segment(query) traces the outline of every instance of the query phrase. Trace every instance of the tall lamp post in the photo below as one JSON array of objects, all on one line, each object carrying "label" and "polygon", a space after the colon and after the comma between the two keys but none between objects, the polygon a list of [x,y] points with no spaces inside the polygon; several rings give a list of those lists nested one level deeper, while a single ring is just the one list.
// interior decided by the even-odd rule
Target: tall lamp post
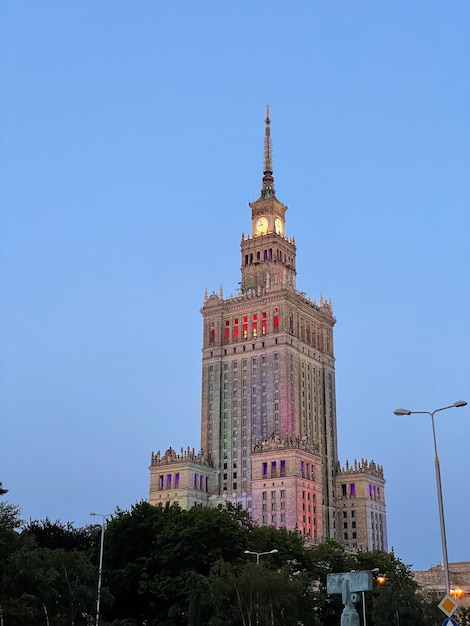
[{"label": "tall lamp post", "polygon": [[100,604],[101,591],[102,573],[103,563],[104,541],[105,525],[106,519],[113,514],[104,514],[93,512],[89,516],[98,516],[102,518],[101,530],[100,549],[99,562],[98,583],[97,592],[96,613],[96,617],[95,626],[99,626]]},{"label": "tall lamp post", "polygon": [[434,416],[437,412],[453,408],[459,408],[467,405],[466,401],[460,400],[451,405],[439,408],[431,412],[427,411],[412,411],[401,408],[394,411],[394,415],[401,416],[419,414],[428,414],[431,418],[435,457],[435,464],[436,480],[440,524],[443,558],[443,564],[445,575],[446,594],[450,593],[450,583],[446,535],[445,528],[444,513],[440,467],[437,449]]},{"label": "tall lamp post", "polygon": [[279,551],[276,549],[272,549],[274,550],[263,552],[259,552],[247,550],[244,551],[245,554],[249,554],[257,556],[256,557],[256,564],[259,565],[260,561],[260,557],[266,555],[277,553]]},{"label": "tall lamp post", "polygon": [[[260,557],[266,555],[278,553],[278,549],[273,549],[269,551],[261,552],[246,550],[245,549],[244,554],[248,554],[256,556],[256,565],[259,566],[260,562]],[[259,594],[257,590],[256,599],[257,597],[256,604],[256,625],[259,626]]]}]

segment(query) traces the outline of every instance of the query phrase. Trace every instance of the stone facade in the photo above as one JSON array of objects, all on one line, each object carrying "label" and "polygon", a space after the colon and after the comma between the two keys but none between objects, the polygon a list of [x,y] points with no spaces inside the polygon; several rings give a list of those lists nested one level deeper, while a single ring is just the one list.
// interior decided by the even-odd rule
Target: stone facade
[{"label": "stone facade", "polygon": [[149,503],[155,505],[169,505],[177,503],[183,509],[188,509],[194,506],[208,506],[214,477],[213,469],[203,452],[195,453],[194,449],[180,450],[179,455],[170,447],[162,456],[160,452],[152,453],[150,468],[150,486]]},{"label": "stone facade", "polygon": [[[251,204],[251,233],[241,237],[241,280],[238,293],[224,298],[223,289],[205,295],[201,311],[203,318],[201,429],[203,459],[174,457],[171,448],[163,457],[152,455],[150,502],[178,502],[185,508],[197,504],[217,505],[227,501],[243,504],[255,522],[298,531],[312,542],[327,537],[343,540],[351,547],[349,537],[344,539],[343,518],[346,502],[338,493],[336,486],[338,470],[335,373],[333,336],[334,318],[331,300],[312,300],[296,289],[296,247],[294,238],[285,235],[286,206],[275,195],[271,158],[270,118],[268,109],[265,128],[265,160],[260,197]],[[381,501],[369,502],[365,495],[356,498],[355,518],[365,530],[357,547],[386,547],[386,529],[383,472],[381,478],[372,463],[355,477],[358,493],[380,490]],[[202,476],[202,488],[195,489],[194,475]],[[347,481],[346,471],[341,471],[342,480]],[[368,526],[372,513],[374,526]]]},{"label": "stone facade", "polygon": [[345,467],[338,469],[337,476],[337,537],[349,547],[354,550],[382,550],[387,551],[388,547],[387,541],[386,510],[384,488],[385,483],[382,466],[362,459],[359,463],[356,459],[351,467],[347,461]]},{"label": "stone facade", "polygon": [[[450,592],[456,601],[464,607],[470,607],[470,562],[461,562],[449,563]],[[413,575],[421,591],[433,591],[437,592],[441,595],[445,595],[445,577],[443,568],[441,564],[429,568],[429,570],[421,571],[414,571]]]}]

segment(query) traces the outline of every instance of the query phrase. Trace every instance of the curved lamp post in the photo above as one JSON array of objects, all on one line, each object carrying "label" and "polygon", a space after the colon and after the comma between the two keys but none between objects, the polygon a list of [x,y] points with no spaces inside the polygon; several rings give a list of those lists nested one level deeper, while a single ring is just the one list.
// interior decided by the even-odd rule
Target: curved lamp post
[{"label": "curved lamp post", "polygon": [[98,516],[102,518],[102,522],[100,546],[99,565],[98,582],[97,592],[96,613],[96,617],[95,626],[99,626],[100,603],[101,591],[102,573],[103,563],[104,541],[105,525],[106,519],[113,514],[104,514],[93,512],[89,516]]},{"label": "curved lamp post", "polygon": [[249,554],[257,556],[256,557],[256,564],[259,565],[261,555],[262,556],[276,553],[279,551],[276,549],[272,549],[274,550],[263,552],[259,552],[247,550],[244,551],[245,554]]},{"label": "curved lamp post", "polygon": [[453,408],[459,408],[467,405],[466,401],[460,400],[451,405],[439,408],[431,412],[427,411],[412,411],[401,408],[394,411],[394,415],[401,416],[419,414],[428,414],[431,418],[435,457],[435,466],[439,513],[442,545],[443,560],[443,564],[445,575],[446,594],[450,593],[450,583],[446,536],[445,528],[444,513],[441,479],[439,458],[438,457],[434,418],[434,416],[437,412]]}]

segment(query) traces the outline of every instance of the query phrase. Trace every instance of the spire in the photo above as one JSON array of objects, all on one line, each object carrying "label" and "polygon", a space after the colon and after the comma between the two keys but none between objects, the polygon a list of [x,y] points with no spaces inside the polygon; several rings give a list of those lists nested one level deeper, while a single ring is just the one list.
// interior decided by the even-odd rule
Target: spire
[{"label": "spire", "polygon": [[264,151],[264,169],[262,182],[263,184],[261,191],[261,197],[264,198],[275,197],[273,172],[272,169],[272,148],[270,132],[270,127],[271,121],[269,115],[269,105],[266,108],[265,130]]}]

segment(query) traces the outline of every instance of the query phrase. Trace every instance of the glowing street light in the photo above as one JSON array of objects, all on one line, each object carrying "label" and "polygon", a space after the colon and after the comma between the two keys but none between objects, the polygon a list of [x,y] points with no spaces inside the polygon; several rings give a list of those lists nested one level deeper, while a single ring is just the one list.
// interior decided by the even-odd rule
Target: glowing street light
[{"label": "glowing street light", "polygon": [[102,518],[102,522],[100,546],[99,565],[98,582],[97,592],[96,613],[96,619],[95,626],[99,626],[100,602],[101,593],[102,571],[103,563],[104,541],[105,525],[106,519],[113,514],[104,514],[92,512],[89,516],[98,516]]},{"label": "glowing street light", "polygon": [[400,408],[395,410],[394,414],[398,416],[404,416],[416,414],[428,414],[431,418],[435,457],[435,466],[438,501],[441,535],[443,559],[443,564],[445,575],[446,594],[450,593],[450,583],[445,526],[441,479],[439,458],[438,457],[434,418],[435,413],[452,408],[459,408],[467,405],[466,401],[460,400],[451,405],[439,408],[431,412],[427,411],[411,411],[407,409]]},{"label": "glowing street light", "polygon": [[256,564],[259,565],[260,561],[260,557],[266,555],[277,553],[279,551],[276,549],[272,549],[274,550],[263,552],[259,552],[247,550],[244,551],[245,554],[249,554],[257,556],[256,557]]}]

